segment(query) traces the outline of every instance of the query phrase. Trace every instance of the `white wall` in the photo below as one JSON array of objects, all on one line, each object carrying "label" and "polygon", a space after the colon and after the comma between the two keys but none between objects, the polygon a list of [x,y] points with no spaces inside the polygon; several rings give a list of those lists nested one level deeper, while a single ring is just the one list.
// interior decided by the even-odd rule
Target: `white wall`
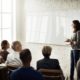
[{"label": "white wall", "polygon": [[[79,17],[80,16],[80,0],[16,0],[16,39],[22,41],[22,42],[25,42],[26,41],[26,28],[27,26],[26,26],[26,14],[31,13],[31,12],[34,12],[34,13],[40,13],[40,12],[43,12],[48,14],[51,15],[52,18],[54,18],[55,14],[60,16],[68,16],[68,17],[71,17],[72,19],[80,19]],[[56,24],[55,24],[55,20],[53,19],[51,23],[53,23],[53,25],[51,24],[48,29],[49,32],[55,32],[55,29],[56,29]],[[54,36],[53,37],[52,36],[49,36],[49,35],[55,35],[53,33],[49,33],[47,34],[49,36],[50,39],[49,40],[53,41],[53,40],[51,40],[52,39],[54,38]],[[60,35],[58,37],[60,36],[60,38],[59,39],[61,39],[61,37],[63,34],[61,34],[61,36]],[[59,41],[58,39],[54,41],[57,41],[58,40]],[[54,15],[54,16],[53,16]],[[52,16],[53,16],[53,17]],[[54,26],[53,26],[54,25]],[[61,28],[60,28],[61,29]],[[52,31],[51,31],[52,30]],[[53,44],[54,44],[54,43]]]},{"label": "white wall", "polygon": [[16,0],[16,39],[20,41],[24,41],[25,39],[25,26],[24,28],[25,24],[25,16],[24,9],[24,5],[25,1],[24,3],[25,0]]}]

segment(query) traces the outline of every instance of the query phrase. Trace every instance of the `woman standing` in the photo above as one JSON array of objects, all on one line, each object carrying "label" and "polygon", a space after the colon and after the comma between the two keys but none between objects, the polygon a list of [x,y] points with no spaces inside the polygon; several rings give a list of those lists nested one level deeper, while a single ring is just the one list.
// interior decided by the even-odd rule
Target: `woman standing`
[{"label": "woman standing", "polygon": [[70,80],[74,80],[74,70],[76,66],[78,59],[79,61],[80,51],[80,24],[78,20],[73,20],[72,23],[73,31],[73,35],[71,39],[67,39],[66,42],[69,42],[72,48],[71,53],[71,62],[70,75]]}]

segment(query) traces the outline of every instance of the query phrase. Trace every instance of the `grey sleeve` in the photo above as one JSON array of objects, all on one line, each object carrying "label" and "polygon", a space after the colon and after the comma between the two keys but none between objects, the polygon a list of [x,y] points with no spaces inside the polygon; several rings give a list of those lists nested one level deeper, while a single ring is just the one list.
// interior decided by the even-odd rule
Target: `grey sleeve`
[{"label": "grey sleeve", "polygon": [[80,31],[78,31],[77,34],[77,43],[80,43]]},{"label": "grey sleeve", "polygon": [[72,46],[71,44],[72,48],[76,49],[80,48],[80,31],[78,31],[73,35],[72,40],[72,42],[74,42],[75,40],[76,44],[73,43]]}]

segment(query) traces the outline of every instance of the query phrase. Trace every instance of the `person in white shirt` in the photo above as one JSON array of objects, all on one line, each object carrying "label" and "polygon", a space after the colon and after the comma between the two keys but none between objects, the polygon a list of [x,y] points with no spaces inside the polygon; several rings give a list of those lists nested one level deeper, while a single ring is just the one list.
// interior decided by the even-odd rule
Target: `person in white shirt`
[{"label": "person in white shirt", "polygon": [[20,67],[22,66],[22,63],[19,57],[19,53],[21,52],[22,48],[22,46],[20,42],[18,41],[14,41],[12,44],[12,53],[11,51],[7,58],[6,64],[8,65],[6,66],[17,67],[15,68]]}]

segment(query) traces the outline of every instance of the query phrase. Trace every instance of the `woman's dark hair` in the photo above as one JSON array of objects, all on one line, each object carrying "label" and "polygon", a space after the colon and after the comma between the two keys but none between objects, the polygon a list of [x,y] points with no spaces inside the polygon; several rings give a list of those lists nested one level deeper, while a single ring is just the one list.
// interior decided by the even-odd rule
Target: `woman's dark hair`
[{"label": "woman's dark hair", "polygon": [[74,29],[74,33],[80,30],[80,24],[79,20],[74,20],[72,21],[74,25],[73,27]]},{"label": "woman's dark hair", "polygon": [[1,43],[1,47],[4,51],[5,50],[7,49],[7,45],[9,45],[9,42],[7,40],[3,40]]}]

